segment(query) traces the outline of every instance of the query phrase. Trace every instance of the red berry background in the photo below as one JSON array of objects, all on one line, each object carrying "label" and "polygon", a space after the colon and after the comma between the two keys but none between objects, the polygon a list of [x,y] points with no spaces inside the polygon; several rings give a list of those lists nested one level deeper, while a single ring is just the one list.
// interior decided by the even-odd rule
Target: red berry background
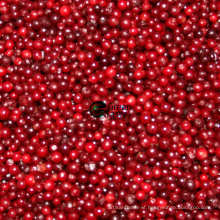
[{"label": "red berry background", "polygon": [[[220,219],[220,176],[219,170],[220,148],[220,2],[216,0],[32,0],[0,0],[0,220],[94,220],[99,219],[114,220],[177,219],[216,220]],[[90,113],[89,108],[95,101],[102,101],[108,105],[129,105],[126,116],[114,119],[107,117],[95,118]]]}]

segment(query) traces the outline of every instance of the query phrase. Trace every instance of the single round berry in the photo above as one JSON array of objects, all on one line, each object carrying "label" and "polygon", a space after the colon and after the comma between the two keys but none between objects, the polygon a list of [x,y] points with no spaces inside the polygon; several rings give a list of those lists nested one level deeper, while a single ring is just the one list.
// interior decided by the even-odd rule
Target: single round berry
[{"label": "single round berry", "polygon": [[136,103],[136,98],[134,96],[130,95],[129,94],[126,98],[126,104],[129,105],[134,106]]},{"label": "single round berry", "polygon": [[34,186],[36,182],[35,183],[35,179],[34,175],[29,174],[29,176],[28,174],[25,178],[25,181],[28,186]]},{"label": "single round berry", "polygon": [[0,120],[7,120],[9,116],[10,112],[8,108],[6,107],[0,107]]},{"label": "single round berry", "polygon": [[205,160],[208,156],[208,152],[207,152],[206,148],[202,147],[199,147],[196,152],[196,155],[197,159],[201,160]]},{"label": "single round berry", "polygon": [[146,74],[145,75],[145,71],[140,69],[141,70],[136,70],[134,73],[134,78],[138,80],[139,79],[140,79],[144,78]]},{"label": "single round berry", "polygon": [[66,5],[63,5],[60,9],[60,15],[64,16],[65,17],[69,16],[71,14],[71,10],[70,6]]},{"label": "single round berry", "polygon": [[85,149],[88,153],[94,152],[96,148],[95,144],[94,144],[91,142],[87,143],[86,142]]},{"label": "single round berry", "polygon": [[7,71],[5,67],[1,66],[0,67],[0,77],[4,77],[2,76],[6,75]]},{"label": "single round berry", "polygon": [[55,185],[53,181],[52,180],[48,180],[44,183],[44,187],[46,191],[52,191],[53,190]]},{"label": "single round berry", "polygon": [[146,196],[145,191],[144,190],[141,190],[137,191],[136,195],[136,199],[141,201],[144,200],[145,200]]},{"label": "single round berry", "polygon": [[105,197],[105,201],[108,203],[113,203],[115,201],[115,197],[113,193],[108,193]]},{"label": "single round berry", "polygon": [[111,66],[107,68],[105,72],[105,75],[110,78],[113,78],[116,74],[116,70],[114,66]]}]

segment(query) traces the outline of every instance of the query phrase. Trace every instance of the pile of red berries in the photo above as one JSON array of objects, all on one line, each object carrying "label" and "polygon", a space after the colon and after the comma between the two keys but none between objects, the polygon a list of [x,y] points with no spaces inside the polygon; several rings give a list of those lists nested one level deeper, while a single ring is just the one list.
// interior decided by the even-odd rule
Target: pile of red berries
[{"label": "pile of red berries", "polygon": [[[220,178],[219,171],[220,149],[220,2],[216,0],[53,0],[0,0],[0,220],[75,220],[79,219],[88,220],[104,219],[108,220],[177,219],[216,220],[220,219]],[[102,101],[109,105],[130,105],[126,118],[94,118],[88,110],[91,104],[97,101]]]}]

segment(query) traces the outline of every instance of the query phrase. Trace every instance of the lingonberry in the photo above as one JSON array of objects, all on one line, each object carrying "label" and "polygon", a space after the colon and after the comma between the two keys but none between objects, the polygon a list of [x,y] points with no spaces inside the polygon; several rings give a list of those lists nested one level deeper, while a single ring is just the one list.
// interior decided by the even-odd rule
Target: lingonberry
[{"label": "lingonberry", "polygon": [[54,188],[54,182],[51,180],[47,180],[46,182],[45,180],[44,187],[46,191],[52,191]]},{"label": "lingonberry", "polygon": [[116,70],[114,66],[110,66],[112,67],[108,67],[105,72],[107,73],[105,73],[107,77],[113,78],[116,74]]},{"label": "lingonberry", "polygon": [[4,120],[8,119],[10,112],[8,108],[6,107],[0,107],[0,120]]},{"label": "lingonberry", "polygon": [[71,11],[71,10],[70,6],[66,5],[62,5],[64,6],[61,6],[60,10],[60,14],[65,17],[70,15]]},{"label": "lingonberry", "polygon": [[[220,133],[219,115],[220,61],[219,15],[220,5],[218,0],[185,1],[163,0],[69,0],[9,1],[1,0],[0,5],[0,186],[0,219],[59,219],[129,219],[220,219],[218,195],[220,191],[219,183]],[[106,103],[106,109],[94,109],[106,114],[96,117],[90,108],[95,101]]]},{"label": "lingonberry", "polygon": [[201,160],[205,160],[208,156],[208,152],[207,152],[206,148],[202,147],[199,147],[197,150],[196,155],[197,159]]},{"label": "lingonberry", "polygon": [[85,145],[85,150],[90,153],[95,151],[96,146],[94,145],[96,144],[90,142]]},{"label": "lingonberry", "polygon": [[25,179],[27,185],[31,186],[35,185],[35,179],[34,175],[30,174],[26,176]]},{"label": "lingonberry", "polygon": [[4,66],[0,66],[0,77],[3,77],[5,74],[6,76],[7,70]]},{"label": "lingonberry", "polygon": [[105,201],[109,203],[111,203],[115,201],[115,197],[113,193],[108,193],[105,197]]}]

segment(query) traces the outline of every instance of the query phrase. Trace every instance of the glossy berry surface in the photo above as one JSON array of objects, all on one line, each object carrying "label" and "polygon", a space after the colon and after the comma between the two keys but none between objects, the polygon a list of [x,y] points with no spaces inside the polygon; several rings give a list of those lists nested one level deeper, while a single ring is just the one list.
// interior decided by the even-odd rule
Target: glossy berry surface
[{"label": "glossy berry surface", "polygon": [[[152,219],[185,220],[220,219],[220,177],[219,173],[220,153],[220,2],[215,0],[39,0],[0,0],[0,220],[106,220],[148,220]],[[99,101],[104,102],[106,106],[129,106],[114,118],[107,115],[96,117],[89,111],[91,104]]]}]

